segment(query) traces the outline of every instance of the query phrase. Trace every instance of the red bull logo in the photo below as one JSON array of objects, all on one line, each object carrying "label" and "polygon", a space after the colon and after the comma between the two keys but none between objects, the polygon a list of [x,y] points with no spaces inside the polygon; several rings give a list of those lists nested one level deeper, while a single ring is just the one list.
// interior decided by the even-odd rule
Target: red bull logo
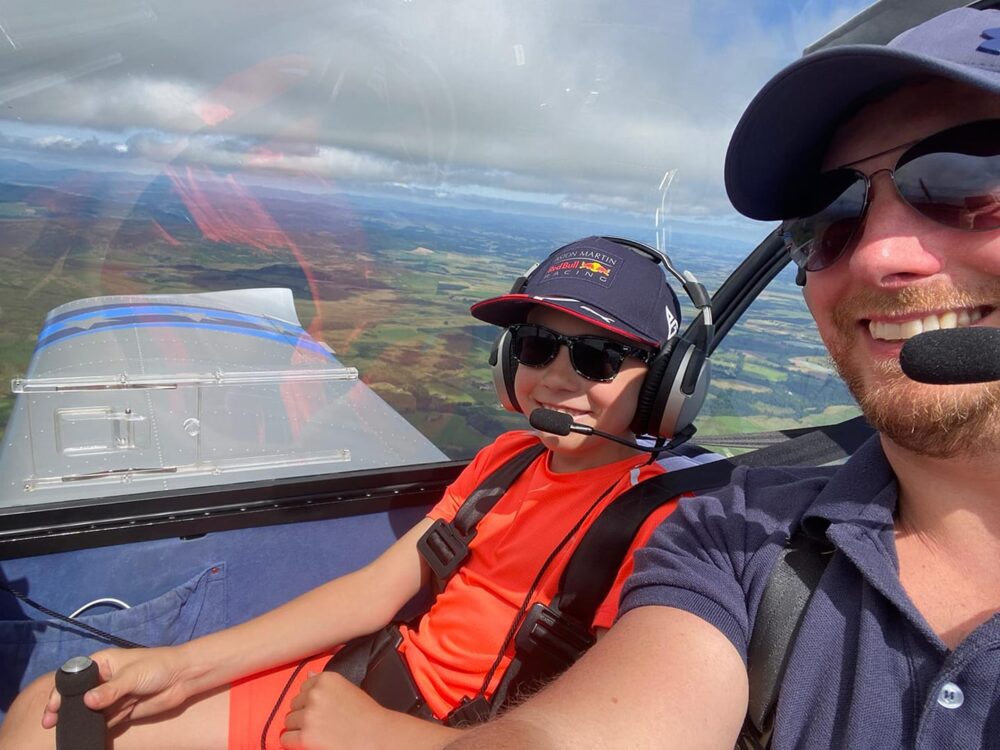
[{"label": "red bull logo", "polygon": [[611,269],[608,267],[596,261],[580,262],[580,268],[594,273],[598,273],[606,276],[610,276]]},{"label": "red bull logo", "polygon": [[562,262],[549,267],[545,273],[549,273],[565,271],[574,270],[579,268],[579,261],[570,261],[568,262]]},{"label": "red bull logo", "polygon": [[545,278],[554,277],[567,277],[602,285],[610,283],[613,277],[614,266],[613,262],[606,262],[588,257],[576,257],[564,255],[548,266],[545,272]]}]

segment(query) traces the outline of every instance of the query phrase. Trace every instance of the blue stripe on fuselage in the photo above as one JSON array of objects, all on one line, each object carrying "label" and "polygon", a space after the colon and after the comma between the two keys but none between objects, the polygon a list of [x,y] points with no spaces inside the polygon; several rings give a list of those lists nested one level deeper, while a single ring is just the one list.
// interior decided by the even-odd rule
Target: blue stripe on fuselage
[{"label": "blue stripe on fuselage", "polygon": [[150,320],[148,316],[130,316],[86,329],[75,329],[70,328],[57,331],[40,340],[36,348],[36,353],[52,344],[87,335],[129,328],[133,329],[158,327],[167,328],[197,329],[252,336],[282,343],[291,347],[306,349],[320,354],[329,359],[334,359],[327,349],[316,342],[302,329],[280,332],[273,330],[273,325],[266,328],[257,327],[245,322],[229,324],[188,321],[176,318],[170,319]]},{"label": "blue stripe on fuselage", "polygon": [[128,305],[116,304],[83,309],[59,315],[49,320],[39,335],[40,342],[49,338],[53,333],[66,328],[72,328],[71,322],[93,318],[118,318],[124,315],[132,316],[147,315],[174,315],[191,318],[195,313],[219,320],[241,321],[272,329],[283,330],[296,336],[303,335],[303,328],[286,322],[267,317],[234,312],[208,307],[183,305]]}]

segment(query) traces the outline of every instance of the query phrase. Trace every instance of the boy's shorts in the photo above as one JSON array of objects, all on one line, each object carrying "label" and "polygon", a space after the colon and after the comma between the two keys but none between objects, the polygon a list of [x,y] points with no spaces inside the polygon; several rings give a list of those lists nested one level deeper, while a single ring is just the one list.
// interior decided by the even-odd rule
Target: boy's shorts
[{"label": "boy's shorts", "polygon": [[[289,679],[301,662],[296,662],[249,676],[232,684],[230,692],[228,750],[261,750],[261,732]],[[284,730],[284,720],[290,709],[290,703],[298,694],[309,674],[322,672],[333,652],[309,658],[295,676],[281,700],[267,733],[265,750],[281,750],[280,737]]]}]

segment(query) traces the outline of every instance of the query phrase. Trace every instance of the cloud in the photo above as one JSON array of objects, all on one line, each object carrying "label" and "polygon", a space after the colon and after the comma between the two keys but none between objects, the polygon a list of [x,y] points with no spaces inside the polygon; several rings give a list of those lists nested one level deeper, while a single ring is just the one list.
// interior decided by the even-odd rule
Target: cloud
[{"label": "cloud", "polygon": [[[218,0],[210,5],[182,0],[137,12],[135,2],[107,0],[89,21],[70,0],[48,0],[49,28],[26,15],[5,18],[4,28],[16,50],[0,51],[0,57],[22,62],[0,75],[0,95],[8,116],[51,132],[63,126],[62,141],[33,140],[37,149],[101,153],[153,163],[188,162],[218,168],[436,187],[471,185],[557,196],[568,206],[598,205],[651,214],[662,204],[680,216],[726,215],[730,210],[722,186],[722,166],[727,140],[742,110],[759,86],[804,46],[856,11],[862,3],[838,7],[824,2],[734,3],[729,0],[608,2],[567,0],[541,2],[428,0],[293,0],[280,4],[249,0]],[[657,190],[666,171],[678,170],[667,199]],[[86,25],[70,34],[65,17]]]}]

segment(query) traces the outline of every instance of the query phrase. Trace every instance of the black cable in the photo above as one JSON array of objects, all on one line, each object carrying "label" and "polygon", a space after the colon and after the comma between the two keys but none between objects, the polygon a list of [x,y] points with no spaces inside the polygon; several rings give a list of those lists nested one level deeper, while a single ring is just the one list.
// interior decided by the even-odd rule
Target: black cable
[{"label": "black cable", "polygon": [[122,648],[147,648],[145,646],[111,634],[72,618],[68,617],[39,604],[20,592],[0,582],[0,589],[4,590],[35,609],[52,618],[62,621],[87,632],[102,640]]},{"label": "black cable", "polygon": [[659,458],[662,452],[673,446],[668,444],[665,438],[657,436],[653,448],[657,450],[651,451],[648,461],[643,465],[650,465],[656,462]]},{"label": "black cable", "polygon": [[301,661],[293,671],[278,697],[262,729],[260,746],[262,750],[267,750],[266,745],[266,740],[268,731],[279,709],[281,704],[292,684],[295,678],[307,664],[310,658],[308,657]]}]

